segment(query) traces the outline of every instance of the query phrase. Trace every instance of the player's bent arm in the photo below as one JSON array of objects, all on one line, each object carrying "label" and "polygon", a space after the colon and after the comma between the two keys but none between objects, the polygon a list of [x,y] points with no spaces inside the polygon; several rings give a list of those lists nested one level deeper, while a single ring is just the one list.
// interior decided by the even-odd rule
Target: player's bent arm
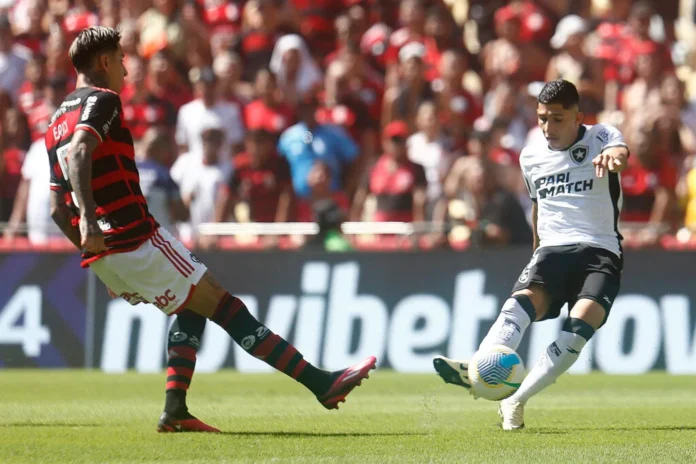
[{"label": "player's bent arm", "polygon": [[96,220],[95,203],[93,197],[91,186],[92,172],[92,153],[97,148],[100,143],[100,139],[88,131],[81,130],[76,132],[72,139],[69,151],[68,166],[69,176],[73,191],[76,197],[81,217],[90,220]]},{"label": "player's bent arm", "polygon": [[73,214],[64,201],[64,191],[51,190],[50,195],[50,213],[53,220],[68,239],[74,244],[77,249],[81,249],[81,238],[79,230],[72,225],[72,220]]},{"label": "player's bent arm", "polygon": [[613,146],[615,147],[610,147],[603,150],[602,153],[610,156],[614,160],[613,167],[610,164],[608,167],[610,172],[615,173],[620,173],[627,167],[627,163],[629,155],[628,147],[622,146]]}]

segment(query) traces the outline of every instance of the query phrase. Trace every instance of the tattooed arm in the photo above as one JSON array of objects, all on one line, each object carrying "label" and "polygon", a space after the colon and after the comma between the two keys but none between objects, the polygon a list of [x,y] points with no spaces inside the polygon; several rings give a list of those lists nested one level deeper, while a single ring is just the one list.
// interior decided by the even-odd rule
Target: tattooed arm
[{"label": "tattooed arm", "polygon": [[69,151],[68,164],[69,177],[80,213],[80,224],[79,228],[81,248],[92,253],[97,254],[106,250],[103,234],[97,222],[95,209],[96,208],[91,189],[92,169],[92,152],[96,149],[100,142],[99,138],[87,131],[81,130],[76,132],[72,139]]},{"label": "tattooed arm", "polygon": [[50,210],[52,219],[70,241],[79,249],[81,248],[81,239],[79,230],[72,225],[72,220],[73,214],[63,200],[64,191],[51,190],[50,199]]}]

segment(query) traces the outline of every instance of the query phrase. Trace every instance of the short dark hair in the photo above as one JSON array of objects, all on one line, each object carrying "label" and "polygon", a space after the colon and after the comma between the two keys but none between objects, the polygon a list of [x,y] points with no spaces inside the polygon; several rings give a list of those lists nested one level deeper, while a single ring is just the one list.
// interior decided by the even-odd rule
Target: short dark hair
[{"label": "short dark hair", "polygon": [[558,79],[546,83],[539,94],[537,101],[543,104],[561,104],[563,108],[567,109],[574,105],[578,105],[579,101],[579,95],[576,86],[568,81],[562,79]]},{"label": "short dark hair", "polygon": [[120,32],[115,29],[103,26],[94,26],[81,31],[70,46],[69,55],[75,69],[79,72],[83,72],[88,70],[93,64],[98,55],[118,51],[121,36]]}]

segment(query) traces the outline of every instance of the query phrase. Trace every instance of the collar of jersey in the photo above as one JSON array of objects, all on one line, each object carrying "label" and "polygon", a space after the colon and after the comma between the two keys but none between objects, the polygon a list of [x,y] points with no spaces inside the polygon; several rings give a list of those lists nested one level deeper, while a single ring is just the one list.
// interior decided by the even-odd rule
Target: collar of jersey
[{"label": "collar of jersey", "polygon": [[549,145],[548,148],[549,150],[559,152],[565,151],[569,149],[574,145],[581,141],[584,136],[585,136],[587,129],[584,125],[581,125],[579,129],[577,138],[568,146],[566,148],[558,150],[552,149]]}]

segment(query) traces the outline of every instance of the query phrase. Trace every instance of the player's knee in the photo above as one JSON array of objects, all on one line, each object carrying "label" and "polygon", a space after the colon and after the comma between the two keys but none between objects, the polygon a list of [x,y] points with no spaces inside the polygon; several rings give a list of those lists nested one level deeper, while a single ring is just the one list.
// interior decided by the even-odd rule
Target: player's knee
[{"label": "player's knee", "polygon": [[536,308],[529,295],[522,293],[520,294],[516,294],[512,296],[512,299],[516,300],[525,312],[529,318],[532,323],[536,320],[537,316]]},{"label": "player's knee", "polygon": [[211,318],[220,302],[225,296],[227,292],[217,281],[210,271],[207,271],[196,286],[194,293],[187,307],[196,313],[207,318]]},{"label": "player's knee", "polygon": [[595,332],[595,329],[587,322],[579,318],[569,317],[565,321],[562,327],[562,331],[572,333],[577,335],[583,338],[587,341],[591,339]]},{"label": "player's knee", "polygon": [[[548,299],[545,290],[541,287],[533,285],[528,288],[516,292],[512,295],[512,299],[516,299],[529,315],[532,322],[542,319],[548,311]],[[531,311],[526,311],[528,307]],[[530,313],[533,308],[533,313]]]}]

